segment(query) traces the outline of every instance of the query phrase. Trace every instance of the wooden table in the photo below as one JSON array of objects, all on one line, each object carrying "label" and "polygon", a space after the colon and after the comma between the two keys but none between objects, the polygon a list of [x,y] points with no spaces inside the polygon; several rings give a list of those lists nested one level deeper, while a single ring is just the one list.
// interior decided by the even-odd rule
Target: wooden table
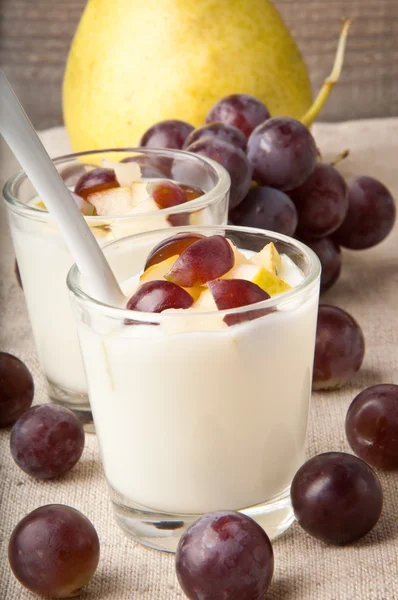
[{"label": "wooden table", "polygon": [[[363,117],[381,117],[398,115],[398,0],[296,0],[274,0],[277,6],[296,39],[305,57],[311,74],[314,90],[318,90],[333,62],[340,17],[345,16],[355,20],[350,37],[343,77],[322,115],[322,120],[344,120]],[[62,123],[61,98],[61,84],[69,45],[85,4],[85,0],[3,0],[0,4],[1,31],[0,44],[0,65],[13,84],[35,126],[39,129]]]}]

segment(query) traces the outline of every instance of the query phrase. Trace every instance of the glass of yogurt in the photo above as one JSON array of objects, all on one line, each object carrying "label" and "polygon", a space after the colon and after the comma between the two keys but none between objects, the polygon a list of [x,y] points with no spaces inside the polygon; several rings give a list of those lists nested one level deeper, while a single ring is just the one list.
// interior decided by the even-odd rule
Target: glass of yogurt
[{"label": "glass of yogurt", "polygon": [[[226,223],[228,206],[229,176],[220,165],[203,157],[179,151],[139,148],[85,152],[55,159],[54,163],[68,187],[75,193],[74,197],[100,245],[127,235],[163,228],[166,237],[176,225],[193,225]],[[73,261],[52,219],[24,173],[20,171],[6,183],[4,193],[15,251],[39,359],[48,382],[50,399],[75,411],[86,424],[91,422],[91,414],[84,371],[65,280]],[[184,202],[173,204],[167,196],[156,203],[152,192],[155,184],[163,181],[179,183]]]},{"label": "glass of yogurt", "polygon": [[182,533],[200,514],[223,509],[242,510],[258,521],[272,538],[282,533],[294,520],[289,494],[292,477],[304,461],[310,398],[319,290],[320,264],[315,254],[299,241],[263,230],[226,226],[180,227],[172,231],[159,231],[126,237],[103,247],[106,256],[127,298],[124,306],[107,306],[95,300],[75,264],[69,273],[67,282],[71,293],[96,430],[116,520],[127,533],[145,545],[173,552]]}]

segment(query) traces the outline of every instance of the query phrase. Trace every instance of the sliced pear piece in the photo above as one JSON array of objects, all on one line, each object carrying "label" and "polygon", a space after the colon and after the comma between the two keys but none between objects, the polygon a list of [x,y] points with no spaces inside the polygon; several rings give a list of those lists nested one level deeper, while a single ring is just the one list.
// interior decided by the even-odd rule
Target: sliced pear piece
[{"label": "sliced pear piece", "polygon": [[114,170],[116,179],[120,186],[130,186],[134,182],[141,182],[141,170],[139,164],[136,162],[114,162],[105,159],[101,161],[104,168],[108,168]]},{"label": "sliced pear piece", "polygon": [[234,266],[237,266],[243,264],[251,264],[251,262],[237,247],[231,240],[227,238],[227,240],[229,243],[233,251],[234,255]]},{"label": "sliced pear piece", "polygon": [[[131,191],[132,195],[133,207],[135,207],[144,202],[151,199],[147,189],[147,183],[140,181],[136,181],[131,184]],[[152,203],[150,209],[149,207],[148,211],[152,210]],[[158,208],[156,204],[155,210]],[[133,164],[132,162],[127,164]],[[147,212],[146,210],[141,212]]]},{"label": "sliced pear piece", "polygon": [[251,262],[259,266],[264,268],[275,275],[279,275],[279,272],[282,266],[282,260],[273,242],[269,242],[260,252],[256,254],[252,257]]},{"label": "sliced pear piece", "polygon": [[281,279],[278,276],[262,267],[251,264],[246,265],[238,265],[222,277],[224,279],[244,279],[255,283],[271,296],[276,295],[289,290],[291,286]]},{"label": "sliced pear piece", "polygon": [[203,290],[194,304],[192,309],[199,312],[217,311],[217,307],[213,296],[208,288],[202,288]]},{"label": "sliced pear piece", "polygon": [[98,216],[123,216],[130,213],[134,205],[133,202],[131,186],[127,187],[119,187],[101,191],[88,195],[87,199],[95,208]]}]

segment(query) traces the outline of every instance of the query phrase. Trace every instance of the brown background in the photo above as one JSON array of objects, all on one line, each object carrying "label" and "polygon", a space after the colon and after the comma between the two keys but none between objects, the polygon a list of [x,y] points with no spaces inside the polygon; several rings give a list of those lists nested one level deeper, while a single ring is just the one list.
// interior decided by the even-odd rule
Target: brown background
[{"label": "brown background", "polygon": [[[398,116],[398,0],[274,0],[277,6],[296,39],[305,57],[311,74],[314,90],[318,90],[324,78],[330,70],[333,62],[340,17],[345,16],[355,20],[351,33],[343,77],[322,115],[323,120],[339,120],[366,117]],[[1,29],[0,48],[0,65],[13,84],[36,128],[43,128],[62,123],[61,102],[61,85],[68,48],[86,0],[0,0]]]}]

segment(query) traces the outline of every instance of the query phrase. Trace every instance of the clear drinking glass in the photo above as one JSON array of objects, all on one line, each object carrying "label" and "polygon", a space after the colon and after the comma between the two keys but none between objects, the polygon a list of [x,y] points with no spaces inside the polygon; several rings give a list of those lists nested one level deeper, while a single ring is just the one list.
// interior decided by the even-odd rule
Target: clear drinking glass
[{"label": "clear drinking glass", "polygon": [[[288,237],[256,229],[219,226],[175,229],[175,232],[193,231],[207,235],[226,234],[241,250],[258,251],[271,241],[301,268],[305,276],[301,284],[282,295],[254,305],[221,312],[196,313],[192,311],[163,314],[144,313],[103,305],[92,297],[76,266],[72,267],[67,280],[72,298],[95,425],[117,523],[131,536],[148,546],[173,552],[182,533],[200,514],[221,509],[242,510],[258,521],[272,538],[283,532],[293,521],[289,490],[293,476],[305,459],[305,446],[311,387],[319,290],[320,264],[314,253],[302,243]],[[120,283],[142,271],[149,251],[170,232],[159,231],[125,238],[104,247],[104,252]],[[219,327],[226,314],[240,316],[243,322],[227,327]]]},{"label": "clear drinking glass", "polygon": [[[4,191],[12,237],[36,345],[42,368],[49,385],[49,394],[52,401],[64,405],[78,413],[81,419],[88,424],[91,420],[91,415],[86,382],[76,331],[65,281],[73,261],[50,214],[31,205],[37,199],[36,192],[24,172],[19,172],[6,183]],[[200,156],[180,151],[139,148],[93,151],[70,155],[55,159],[54,163],[67,185],[72,189],[80,177],[87,171],[102,165],[102,160],[123,161],[134,161],[140,164],[143,177],[149,179],[168,178],[187,185],[201,188],[206,193],[197,199],[179,206],[154,212],[123,217],[85,217],[100,245],[126,235],[185,224],[225,224],[227,219],[228,199],[230,182],[227,172],[218,164]],[[170,235],[171,228],[162,235]]]}]

